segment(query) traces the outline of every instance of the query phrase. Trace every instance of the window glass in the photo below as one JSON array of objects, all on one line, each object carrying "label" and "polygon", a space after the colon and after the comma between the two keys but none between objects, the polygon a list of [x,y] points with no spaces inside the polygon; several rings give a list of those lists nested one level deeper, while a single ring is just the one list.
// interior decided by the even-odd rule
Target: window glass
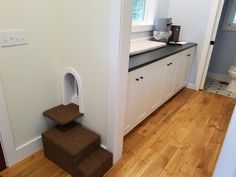
[{"label": "window glass", "polygon": [[233,21],[233,24],[236,24],[236,11],[235,13]]},{"label": "window glass", "polygon": [[145,16],[145,12],[146,0],[132,0],[132,21],[143,21]]}]

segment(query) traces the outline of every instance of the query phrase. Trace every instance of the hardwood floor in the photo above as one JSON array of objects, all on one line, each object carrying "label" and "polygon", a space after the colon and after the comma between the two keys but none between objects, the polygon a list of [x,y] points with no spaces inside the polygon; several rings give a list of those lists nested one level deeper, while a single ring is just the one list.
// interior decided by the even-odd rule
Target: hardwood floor
[{"label": "hardwood floor", "polygon": [[[228,125],[236,100],[234,99],[206,92],[184,89],[178,93],[175,97],[165,104],[155,112],[140,125],[126,136],[124,142],[124,153],[122,159],[107,173],[106,177],[195,177],[210,177],[213,171]],[[0,172],[0,176],[7,177],[69,177],[69,175],[44,157],[42,151],[39,152],[10,168]]]}]

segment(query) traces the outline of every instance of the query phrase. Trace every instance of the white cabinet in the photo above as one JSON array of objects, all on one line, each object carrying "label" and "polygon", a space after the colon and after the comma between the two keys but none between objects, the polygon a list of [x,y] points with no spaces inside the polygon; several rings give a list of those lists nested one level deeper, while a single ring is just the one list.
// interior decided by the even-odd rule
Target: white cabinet
[{"label": "white cabinet", "polygon": [[148,90],[148,109],[148,113],[152,113],[155,110],[163,103],[164,99],[163,98],[164,90],[163,84],[164,86],[164,78],[166,66],[165,65],[165,61],[163,60],[156,62],[155,63],[150,65],[148,69],[149,69],[148,78],[148,85],[149,83]]},{"label": "white cabinet", "polygon": [[183,73],[182,79],[183,77],[182,83],[184,84],[181,86],[186,86],[187,82],[188,84],[189,75],[192,64],[193,57],[195,48],[191,48],[181,53],[182,55],[183,62],[184,66]]},{"label": "white cabinet", "polygon": [[193,54],[195,48],[191,48],[184,51],[158,61],[136,70],[129,72],[129,78],[126,114],[125,127],[124,134],[126,134],[130,131],[160,106],[171,97],[175,94],[187,84],[190,69],[192,61]]},{"label": "white cabinet", "polygon": [[175,80],[175,84],[174,88],[176,89],[174,91],[175,93],[178,92],[181,88],[182,90],[183,84],[184,70],[185,66],[185,62],[183,56],[182,58],[183,54],[181,53],[177,54],[175,56],[175,61],[176,67],[174,79]]},{"label": "white cabinet", "polygon": [[132,129],[139,123],[144,120],[147,116],[147,99],[148,89],[147,87],[148,83],[147,66],[129,73],[128,89],[127,104],[127,111],[125,123],[125,134],[129,132]]},{"label": "white cabinet", "polygon": [[164,100],[168,100],[174,93],[175,87],[175,80],[176,64],[176,59],[174,54],[173,56],[169,57],[165,59],[164,58],[165,63],[164,66],[165,64],[164,79],[164,85],[163,83],[164,91]]}]

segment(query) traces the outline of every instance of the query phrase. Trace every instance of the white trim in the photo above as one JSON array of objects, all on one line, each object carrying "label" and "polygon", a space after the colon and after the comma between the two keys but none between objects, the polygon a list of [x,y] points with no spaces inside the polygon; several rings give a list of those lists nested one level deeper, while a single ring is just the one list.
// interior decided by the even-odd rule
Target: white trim
[{"label": "white trim", "polygon": [[188,83],[186,87],[190,89],[196,90],[196,85],[191,83]]},{"label": "white trim", "polygon": [[40,136],[36,138],[35,138],[24,144],[17,147],[16,150],[17,151],[21,151],[21,150],[30,146],[33,144],[35,145],[38,144],[39,140],[41,143],[41,136]]},{"label": "white trim", "polygon": [[230,82],[231,78],[227,75],[216,73],[214,73],[208,72],[207,75],[208,78],[214,79],[220,81]]},{"label": "white trim", "polygon": [[1,81],[0,82],[0,123],[0,135],[2,146],[4,153],[5,158],[7,166],[10,166],[14,164],[15,162],[15,147],[14,140],[10,124],[9,119],[7,108],[5,101],[4,94]]},{"label": "white trim", "polygon": [[212,1],[212,9],[211,7],[209,22],[207,30],[205,37],[205,40],[203,44],[203,48],[200,59],[197,71],[196,84],[196,89],[199,90],[200,88],[203,76],[205,67],[206,67],[207,58],[211,39],[213,32],[216,18],[218,10],[220,3],[221,0],[216,0]]},{"label": "white trim", "polygon": [[143,37],[145,38],[132,39],[130,42],[132,43],[141,41],[145,40],[149,40],[153,38],[151,37]]},{"label": "white trim", "polygon": [[65,82],[64,81],[66,74],[72,74],[75,78],[78,85],[79,91],[79,108],[81,113],[84,113],[84,106],[83,89],[83,84],[80,76],[75,69],[68,67],[66,68],[65,68],[63,72],[61,84],[62,84],[62,94],[63,104],[68,104],[68,103],[65,98],[65,84],[64,86]]},{"label": "white trim", "polygon": [[40,136],[36,138],[35,138],[24,144],[16,148],[15,153],[15,160],[14,164],[24,159],[33,154],[41,149],[42,149],[42,143],[41,136]]},{"label": "white trim", "polygon": [[[210,45],[208,51],[203,72],[200,83],[200,89],[203,89],[204,87],[205,82],[209,66],[213,50],[214,46],[212,45]],[[213,41],[215,41],[219,25],[222,12],[224,4],[224,1],[226,0],[221,0],[219,4],[217,14],[216,16],[214,25],[212,34],[211,39]]]},{"label": "white trim", "polygon": [[38,137],[16,148],[11,128],[7,109],[5,101],[4,96],[2,85],[0,80],[0,123],[1,121],[0,128],[0,137],[5,158],[7,166],[9,167],[22,160],[42,148],[41,137]]},{"label": "white trim", "polygon": [[100,146],[104,149],[107,150],[108,149],[105,145],[101,144]]},{"label": "white trim", "polygon": [[157,0],[146,0],[145,10],[144,19],[143,21],[133,21],[132,24],[132,33],[136,32],[140,32],[151,31],[154,29],[154,21],[157,14],[157,8],[158,4]]},{"label": "white trim", "polygon": [[206,59],[206,63],[204,68],[202,77],[200,87],[200,89],[203,89],[205,84],[206,79],[208,72],[208,70],[210,62],[211,59],[214,46],[212,45],[209,46],[208,54]]},{"label": "white trim", "polygon": [[109,54],[109,73],[108,90],[108,94],[107,131],[107,149],[113,153],[113,163],[115,163],[121,158],[123,149],[123,137],[124,125],[126,106],[126,100],[128,76],[129,54],[130,43],[131,27],[131,1],[123,0],[112,0],[110,8],[110,18],[109,41],[110,45]]},{"label": "white trim", "polygon": [[236,177],[236,156],[235,152],[236,146],[235,140],[236,126],[236,107],[235,107],[225,136],[223,144],[221,148],[215,168],[212,176],[215,177]]},{"label": "white trim", "polygon": [[153,31],[154,27],[154,25],[133,25],[132,28],[132,33],[144,32]]}]

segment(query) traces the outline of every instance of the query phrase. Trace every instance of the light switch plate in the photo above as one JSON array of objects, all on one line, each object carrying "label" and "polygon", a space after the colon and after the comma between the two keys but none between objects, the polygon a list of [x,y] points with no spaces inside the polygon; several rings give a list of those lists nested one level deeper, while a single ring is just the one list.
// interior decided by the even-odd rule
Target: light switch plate
[{"label": "light switch plate", "polygon": [[23,45],[27,44],[27,37],[26,30],[22,29],[20,30],[8,30],[0,31],[0,46],[3,47],[8,47],[12,46]]}]

